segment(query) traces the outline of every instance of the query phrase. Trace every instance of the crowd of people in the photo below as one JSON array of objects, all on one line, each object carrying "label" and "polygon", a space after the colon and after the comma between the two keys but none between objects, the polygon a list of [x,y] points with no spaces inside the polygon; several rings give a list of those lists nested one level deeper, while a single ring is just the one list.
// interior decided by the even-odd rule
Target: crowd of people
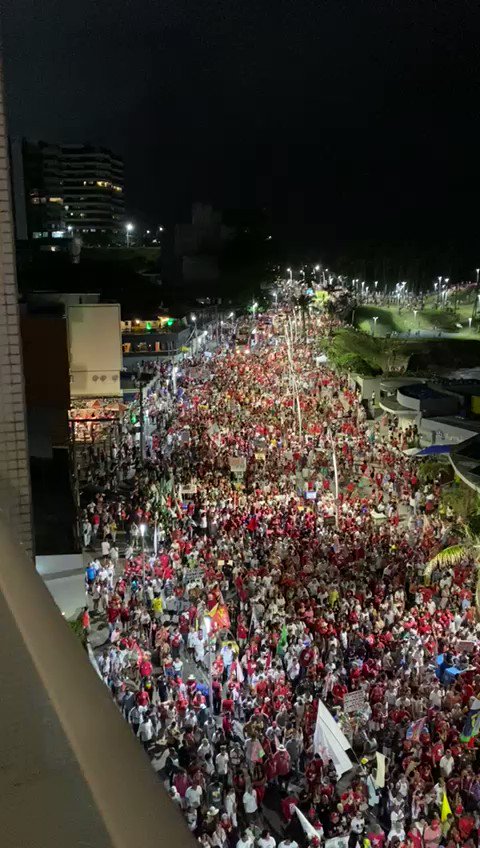
[{"label": "crowd of people", "polygon": [[[314,346],[297,339],[293,361],[283,337],[284,314],[278,313],[254,345],[240,351],[226,344],[206,362],[199,356],[183,365],[173,384],[164,368],[161,389],[148,408],[154,434],[143,458],[132,433],[121,436],[109,475],[110,486],[85,500],[84,541],[102,548],[85,573],[91,618],[108,621],[108,641],[95,653],[100,673],[193,834],[205,848],[296,848],[300,845],[361,848],[479,848],[480,752],[478,741],[480,674],[479,626],[475,614],[475,574],[470,560],[435,568],[426,582],[423,573],[432,556],[459,536],[456,518],[438,512],[439,484],[420,485],[416,461],[404,452],[417,433],[386,419],[369,420],[355,388],[315,358]],[[118,461],[129,471],[120,477],[113,472]]]}]

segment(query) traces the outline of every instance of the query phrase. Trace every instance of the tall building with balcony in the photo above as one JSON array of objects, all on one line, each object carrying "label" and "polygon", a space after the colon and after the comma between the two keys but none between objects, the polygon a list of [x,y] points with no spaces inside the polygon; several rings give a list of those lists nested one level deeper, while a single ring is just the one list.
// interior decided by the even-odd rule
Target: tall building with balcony
[{"label": "tall building with balcony", "polygon": [[70,238],[73,234],[79,235],[85,243],[107,244],[117,241],[123,229],[124,219],[124,169],[122,159],[108,149],[83,145],[54,145],[43,142],[31,142],[25,139],[13,139],[10,146],[16,237],[20,240],[41,240],[52,244],[55,239]]},{"label": "tall building with balcony", "polygon": [[[123,228],[125,211],[124,200],[124,168],[122,159],[106,148],[98,148],[82,145],[64,145],[61,149],[63,198],[67,225],[91,240],[96,241],[99,235],[110,236],[118,235]],[[87,237],[91,234],[96,234],[92,240]]]}]

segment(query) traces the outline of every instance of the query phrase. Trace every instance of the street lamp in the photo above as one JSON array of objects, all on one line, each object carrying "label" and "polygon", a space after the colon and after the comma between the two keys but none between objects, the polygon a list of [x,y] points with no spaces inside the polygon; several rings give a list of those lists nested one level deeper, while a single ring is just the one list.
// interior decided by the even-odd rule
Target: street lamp
[{"label": "street lamp", "polygon": [[373,316],[372,315],[374,324],[373,327],[373,335],[375,335],[376,323],[377,325],[378,317],[380,316]]},{"label": "street lamp", "polygon": [[143,589],[144,603],[146,603],[146,596],[145,573],[145,553],[144,540],[146,529],[146,524],[140,524],[139,529],[141,538],[142,560],[142,577]]},{"label": "street lamp", "polygon": [[290,281],[293,281],[293,276],[292,269],[289,267],[286,269],[290,276]]},{"label": "street lamp", "polygon": [[417,316],[418,314],[418,310],[414,309],[413,311],[415,322],[416,327],[418,324]]},{"label": "street lamp", "polygon": [[130,247],[130,240],[131,234],[134,228],[134,226],[131,222],[127,222],[125,226],[126,232],[126,244],[127,248]]},{"label": "street lamp", "polygon": [[207,638],[208,648],[208,654],[209,660],[208,664],[209,676],[209,700],[210,716],[213,716],[213,708],[212,685],[212,657],[210,635],[212,625],[212,621],[210,616],[205,615],[203,621],[204,626]]},{"label": "street lamp", "polygon": [[256,318],[256,309],[258,308],[258,304],[255,300],[252,304],[252,311],[254,319]]}]

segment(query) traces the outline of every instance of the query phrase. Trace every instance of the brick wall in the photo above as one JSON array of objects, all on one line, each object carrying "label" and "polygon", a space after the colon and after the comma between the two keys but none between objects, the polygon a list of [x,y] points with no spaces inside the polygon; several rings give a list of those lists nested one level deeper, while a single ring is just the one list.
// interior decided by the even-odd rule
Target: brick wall
[{"label": "brick wall", "polygon": [[8,153],[8,140],[4,110],[3,69],[0,63],[0,512],[3,519],[10,527],[18,541],[30,555],[33,553],[29,464],[25,416],[24,389],[17,292]]}]

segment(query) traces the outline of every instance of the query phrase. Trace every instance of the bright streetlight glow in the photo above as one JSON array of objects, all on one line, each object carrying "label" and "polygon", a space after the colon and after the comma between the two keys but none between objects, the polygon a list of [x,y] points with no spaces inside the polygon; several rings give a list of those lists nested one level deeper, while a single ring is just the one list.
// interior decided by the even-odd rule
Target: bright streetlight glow
[{"label": "bright streetlight glow", "polygon": [[194,322],[196,322],[196,319],[197,321],[196,315],[192,314],[191,316],[191,320]]},{"label": "bright streetlight glow", "polygon": [[320,271],[320,265],[316,264],[318,265],[316,265],[314,270],[316,271]]},{"label": "bright streetlight glow", "polygon": [[126,229],[128,233],[129,232],[133,231],[134,227],[134,225],[130,222],[129,221],[126,225]]},{"label": "bright streetlight glow", "polygon": [[146,530],[146,525],[144,524],[140,524],[139,529],[141,536],[144,537]]}]

